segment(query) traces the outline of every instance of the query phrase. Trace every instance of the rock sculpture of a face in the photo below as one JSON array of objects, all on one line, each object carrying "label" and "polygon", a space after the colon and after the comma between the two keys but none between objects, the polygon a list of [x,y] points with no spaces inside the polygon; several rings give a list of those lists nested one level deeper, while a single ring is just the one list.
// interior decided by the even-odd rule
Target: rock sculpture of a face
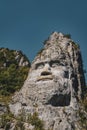
[{"label": "rock sculpture of a face", "polygon": [[[71,93],[70,84],[71,82],[69,78],[70,77],[69,73],[69,69],[68,62],[64,54],[60,54],[57,52],[53,52],[52,48],[47,49],[49,50],[43,50],[42,55],[43,53],[43,56],[39,56],[41,57],[35,61],[32,66],[31,71],[29,75],[29,82],[31,82],[31,84],[35,85],[34,91],[32,87],[33,93],[33,99],[35,95],[35,98],[34,101],[36,100],[36,101],[41,103],[44,104],[50,104],[54,106],[66,106],[70,105]],[[54,47],[53,49],[55,49]],[[58,49],[57,51],[59,51]],[[34,93],[35,90],[35,94]]]},{"label": "rock sculpture of a face", "polygon": [[[38,112],[39,116],[42,120],[46,121],[46,128],[52,128],[53,130],[57,130],[57,127],[59,127],[59,130],[65,130],[67,127],[67,130],[73,130],[67,121],[69,119],[73,124],[73,118],[72,118],[75,113],[71,111],[78,108],[77,99],[80,99],[83,91],[84,90],[83,86],[85,86],[85,83],[83,71],[80,51],[78,46],[69,38],[65,37],[63,34],[54,32],[48,39],[45,43],[45,45],[43,49],[39,52],[38,53],[33,62],[30,69],[28,77],[24,84],[24,85],[19,93],[14,98],[14,102],[18,102],[13,105],[10,105],[10,108],[13,113],[17,114],[19,110],[23,109],[22,108],[26,110],[26,112],[32,113],[36,111]],[[66,118],[64,112],[63,113],[65,107],[66,109],[66,113],[72,116],[69,116],[71,117]],[[58,124],[59,121],[60,123],[60,119],[62,123]],[[65,124],[64,128],[61,126]]]},{"label": "rock sculpture of a face", "polygon": [[[82,88],[81,78],[78,78],[81,73],[83,73],[81,68],[82,62],[80,65],[79,63],[81,58],[80,54],[79,49],[75,44],[72,40],[65,37],[60,33],[56,33],[56,32],[52,34],[46,43],[44,49],[41,50],[36,57],[32,64],[32,66],[29,75],[25,84],[24,87],[23,91],[26,90],[25,94],[25,98],[27,95],[32,101],[33,102],[38,104],[40,103],[44,105],[50,105],[58,107],[62,107],[72,105],[74,106],[76,101],[76,95],[78,98],[81,97],[82,90],[81,86]],[[80,69],[80,71],[79,72],[79,67]]]}]

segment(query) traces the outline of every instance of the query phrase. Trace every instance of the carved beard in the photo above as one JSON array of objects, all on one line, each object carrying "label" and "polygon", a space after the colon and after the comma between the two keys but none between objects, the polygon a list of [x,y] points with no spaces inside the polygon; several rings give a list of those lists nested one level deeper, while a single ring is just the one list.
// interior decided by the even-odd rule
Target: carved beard
[{"label": "carved beard", "polygon": [[70,105],[71,93],[69,80],[65,78],[59,78],[57,77],[52,80],[42,81],[36,83],[34,82],[30,84],[28,84],[28,86],[26,90],[26,94],[28,98],[34,102],[38,103],[36,104],[40,103],[44,105],[60,106],[66,106]]}]

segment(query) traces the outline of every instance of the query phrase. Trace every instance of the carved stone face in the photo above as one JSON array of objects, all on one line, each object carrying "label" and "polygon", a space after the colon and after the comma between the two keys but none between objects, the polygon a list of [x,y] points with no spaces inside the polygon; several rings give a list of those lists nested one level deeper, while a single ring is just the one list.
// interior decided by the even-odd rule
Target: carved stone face
[{"label": "carved stone face", "polygon": [[44,60],[40,60],[39,62],[35,62],[34,65],[34,66],[30,73],[29,77],[29,81],[31,81],[34,85],[35,83],[36,88],[35,89],[37,93],[36,95],[37,101],[38,99],[40,100],[46,104],[50,104],[54,106],[68,106],[70,103],[70,93],[71,93],[70,89],[69,76],[69,72],[66,61],[58,59],[46,59]]},{"label": "carved stone face", "polygon": [[15,95],[14,100],[10,106],[11,111],[16,115],[20,113],[22,109],[26,117],[27,113],[33,114],[34,112],[38,112],[39,117],[43,120],[46,125],[45,129],[51,129],[55,130],[57,129],[61,130],[69,129],[67,130],[75,129],[74,124],[74,120],[79,120],[79,114],[77,117],[77,110],[79,110],[78,100],[77,100],[80,96],[82,92],[81,91],[83,87],[84,86],[85,86],[84,78],[81,60],[81,55],[79,50],[73,41],[68,38],[60,33],[53,33],[47,40],[43,49],[39,51],[38,55],[35,58],[31,66],[28,77],[24,84],[24,85],[20,91]]},{"label": "carved stone face", "polygon": [[38,75],[38,77],[36,77],[36,82],[43,81],[43,82],[46,81],[55,80],[55,78],[57,78],[61,79],[61,77],[64,78],[68,78],[69,76],[68,71],[66,67],[65,63],[61,62],[58,60],[51,60],[49,61],[42,61],[38,63],[35,64],[35,70]]}]

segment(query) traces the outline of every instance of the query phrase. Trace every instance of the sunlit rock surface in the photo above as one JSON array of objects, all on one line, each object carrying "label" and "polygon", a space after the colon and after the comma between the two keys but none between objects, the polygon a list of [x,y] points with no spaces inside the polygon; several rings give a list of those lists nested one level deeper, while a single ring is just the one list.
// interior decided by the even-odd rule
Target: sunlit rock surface
[{"label": "sunlit rock surface", "polygon": [[23,110],[24,110],[26,114],[31,113],[37,112],[39,116],[40,119],[44,121],[44,125],[46,130],[50,129],[55,130],[76,130],[74,129],[81,130],[78,126],[78,122],[79,118],[78,114],[79,106],[78,100],[81,100],[83,93],[85,89],[85,81],[83,72],[83,68],[81,55],[80,50],[78,45],[74,43],[74,41],[69,38],[61,33],[53,32],[50,36],[45,42],[44,44],[44,48],[39,52],[32,63],[30,71],[26,81],[25,81],[24,85],[21,90],[17,93],[15,95],[13,98],[13,103],[10,104],[10,109],[13,114],[14,112],[14,115],[18,115]]}]

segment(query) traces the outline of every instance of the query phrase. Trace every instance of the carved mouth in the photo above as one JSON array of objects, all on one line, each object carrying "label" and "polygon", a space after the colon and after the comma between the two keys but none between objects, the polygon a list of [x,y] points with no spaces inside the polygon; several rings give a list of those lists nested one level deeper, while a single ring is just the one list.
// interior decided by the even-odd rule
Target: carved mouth
[{"label": "carved mouth", "polygon": [[37,81],[43,80],[41,81],[48,80],[52,80],[53,78],[53,76],[51,75],[47,76],[41,76],[37,78]]}]

